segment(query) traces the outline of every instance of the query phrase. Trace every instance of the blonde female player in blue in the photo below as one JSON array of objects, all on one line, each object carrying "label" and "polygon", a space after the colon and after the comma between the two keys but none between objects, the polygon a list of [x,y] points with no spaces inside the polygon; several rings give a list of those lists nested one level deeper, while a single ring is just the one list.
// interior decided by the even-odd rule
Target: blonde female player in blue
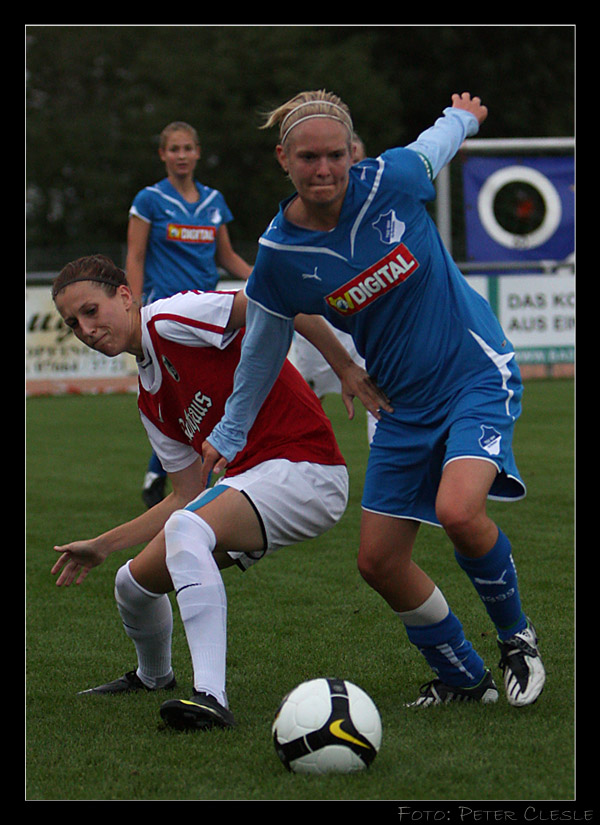
[{"label": "blonde female player in blue", "polygon": [[323,91],[301,93],[272,112],[264,126],[279,126],[278,160],[297,190],[284,202],[260,240],[256,263],[245,290],[248,298],[247,330],[233,393],[219,422],[203,446],[204,472],[233,459],[243,445],[248,429],[286,355],[296,313],[322,314],[335,326],[350,333],[371,377],[390,400],[389,409],[383,406],[370,451],[362,502],[362,525],[358,560],[359,572],[401,618],[409,639],[424,656],[435,675],[412,704],[426,706],[455,701],[496,702],[498,692],[491,673],[471,643],[439,588],[411,558],[420,523],[441,524],[454,547],[457,562],[469,577],[495,626],[508,701],[517,707],[535,702],[543,688],[545,677],[534,628],[523,611],[510,541],[486,513],[487,497],[514,500],[526,495],[512,452],[512,431],[520,410],[522,386],[512,347],[486,301],[472,290],[445,249],[425,205],[435,197],[433,178],[487,117],[487,107],[469,93],[455,94],[442,116],[413,143],[353,165],[351,153],[353,126],[348,107],[335,95]]},{"label": "blonde female player in blue", "polygon": [[[219,277],[218,266],[234,276],[246,281],[252,268],[233,248],[227,226],[234,218],[222,192],[196,180],[196,168],[201,156],[201,146],[196,128],[183,121],[174,121],[166,126],[160,134],[158,152],[166,173],[164,178],[138,192],[131,205],[128,224],[126,269],[128,280],[137,301],[149,303],[187,289],[211,290],[216,288]],[[153,452],[144,478],[142,497],[148,507],[163,497],[167,475]]]}]

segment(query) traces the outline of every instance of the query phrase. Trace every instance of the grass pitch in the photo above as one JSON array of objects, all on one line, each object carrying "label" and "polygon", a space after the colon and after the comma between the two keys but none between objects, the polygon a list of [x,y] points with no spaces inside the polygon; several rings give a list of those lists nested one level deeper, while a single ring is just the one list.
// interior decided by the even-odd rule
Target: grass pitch
[{"label": "grass pitch", "polygon": [[[245,573],[233,568],[224,571],[229,607],[228,694],[238,724],[234,730],[184,734],[165,729],[157,712],[163,696],[152,694],[103,697],[76,696],[77,691],[118,676],[135,666],[134,649],[122,630],[113,597],[114,573],[130,554],[114,554],[79,587],[57,588],[50,573],[57,544],[92,536],[141,512],[140,486],[150,452],[131,396],[32,398],[27,401],[26,692],[26,799],[63,801],[242,801],[390,801],[407,807],[426,800],[445,811],[444,800],[573,800],[576,793],[574,755],[574,599],[573,382],[564,380],[527,382],[522,417],[517,427],[514,451],[529,494],[522,503],[491,505],[490,511],[513,542],[524,606],[536,625],[549,680],[540,700],[530,708],[512,709],[503,696],[495,706],[466,705],[416,710],[402,707],[432,675],[409,643],[398,620],[358,575],[355,562],[359,528],[361,487],[367,453],[365,421],[359,408],[350,423],[337,396],[325,402],[351,471],[351,502],[340,524],[321,539],[281,551]],[[369,771],[346,776],[306,777],[286,773],[277,758],[269,735],[272,720],[282,695],[304,679],[330,675],[350,679],[367,691],[377,703],[383,720],[383,747]],[[436,580],[501,685],[495,637],[485,613],[440,529],[422,528],[415,557]],[[175,601],[174,666],[183,699],[191,690],[191,667]]]}]

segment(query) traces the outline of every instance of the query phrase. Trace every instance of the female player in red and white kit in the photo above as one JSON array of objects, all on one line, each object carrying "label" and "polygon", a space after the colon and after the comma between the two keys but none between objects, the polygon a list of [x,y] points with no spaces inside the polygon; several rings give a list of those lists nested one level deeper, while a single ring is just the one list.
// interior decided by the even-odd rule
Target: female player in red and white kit
[{"label": "female player in red and white kit", "polygon": [[[160,713],[168,725],[180,729],[233,725],[226,694],[226,593],[219,569],[237,563],[243,570],[278,548],[321,535],[339,520],[347,505],[348,473],[330,424],[313,392],[290,363],[286,363],[254,426],[247,445],[214,487],[202,491],[201,444],[223,413],[239,357],[246,302],[243,292],[184,292],[141,308],[134,300],[124,273],[105,256],[90,256],[66,265],[53,284],[53,296],[60,314],[79,340],[110,357],[126,351],[136,355],[139,373],[139,411],[151,443],[169,473],[173,489],[167,497],[135,519],[89,540],[72,542],[55,548],[61,555],[52,569],[60,586],[80,582],[112,552],[148,542],[144,549],[116,573],[115,596],[125,630],[135,645],[139,667],[116,680],[82,692],[92,694],[175,687],[171,663],[172,612],[167,594],[174,588],[192,659],[195,689],[191,699],[164,701]],[[374,412],[382,404],[376,390],[318,319],[304,319],[309,327],[325,337],[321,343],[338,374],[344,375],[349,413],[353,394]]]}]

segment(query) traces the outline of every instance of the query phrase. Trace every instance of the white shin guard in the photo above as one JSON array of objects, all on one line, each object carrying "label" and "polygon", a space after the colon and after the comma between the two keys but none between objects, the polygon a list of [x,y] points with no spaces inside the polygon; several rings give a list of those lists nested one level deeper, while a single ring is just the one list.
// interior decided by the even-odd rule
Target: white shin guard
[{"label": "white shin guard", "polygon": [[226,668],[226,643],[227,605],[225,589],[221,574],[212,554],[216,544],[216,537],[211,527],[196,514],[188,510],[178,510],[171,515],[165,526],[166,552],[166,564],[172,580],[192,660],[195,690],[209,693],[226,707],[227,699],[225,690]]},{"label": "white shin guard", "polygon": [[134,578],[130,571],[129,561],[116,572],[114,593],[117,605],[126,633],[135,645],[138,661],[137,675],[148,688],[161,688],[172,679],[171,660],[171,642],[173,623],[171,604],[167,594],[154,594],[142,587]]}]

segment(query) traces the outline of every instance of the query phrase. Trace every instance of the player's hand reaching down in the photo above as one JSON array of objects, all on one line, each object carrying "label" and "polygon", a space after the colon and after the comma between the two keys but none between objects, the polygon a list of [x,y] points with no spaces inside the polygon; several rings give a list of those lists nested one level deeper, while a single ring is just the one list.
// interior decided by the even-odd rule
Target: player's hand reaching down
[{"label": "player's hand reaching down", "polygon": [[343,402],[347,410],[349,419],[354,418],[354,398],[358,398],[368,412],[370,412],[378,421],[381,417],[381,411],[394,412],[388,398],[376,384],[365,370],[351,360],[344,371],[338,373],[341,383],[341,393]]},{"label": "player's hand reaching down", "polygon": [[204,441],[202,447],[202,459],[203,457],[201,480],[201,489],[203,490],[207,488],[209,484],[211,476],[213,472],[217,474],[224,472],[227,466],[227,461],[208,441]]},{"label": "player's hand reaching down", "polygon": [[58,576],[56,586],[69,586],[74,582],[80,585],[87,576],[92,568],[101,564],[106,559],[106,554],[101,550],[96,541],[92,539],[73,542],[62,546],[55,546],[54,549],[61,554],[51,570],[52,574]]},{"label": "player's hand reaching down", "polygon": [[[354,418],[354,399],[358,398],[368,412],[370,412],[378,421],[381,417],[381,411],[393,412],[393,408],[385,394],[375,383],[364,369],[349,358],[343,367],[337,367],[336,372],[341,383],[341,391],[342,399],[348,413],[349,420]],[[212,445],[209,441],[204,441],[202,448],[202,490],[207,488],[212,472],[221,473],[227,468],[227,460]]]}]

